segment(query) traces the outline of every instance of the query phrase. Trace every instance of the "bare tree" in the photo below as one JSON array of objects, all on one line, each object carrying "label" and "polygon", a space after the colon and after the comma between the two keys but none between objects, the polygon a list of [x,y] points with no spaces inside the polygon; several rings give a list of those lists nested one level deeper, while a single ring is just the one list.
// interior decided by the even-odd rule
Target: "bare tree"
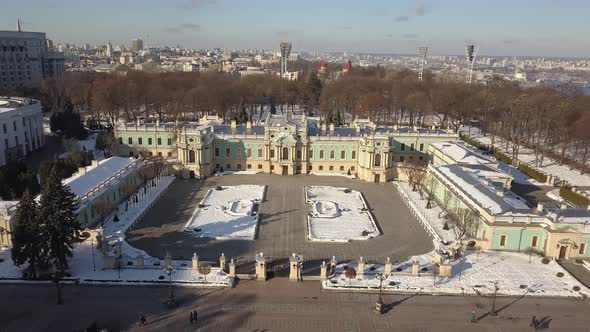
[{"label": "bare tree", "polygon": [[460,241],[461,244],[463,239],[467,236],[473,233],[473,232],[476,227],[479,220],[479,214],[477,211],[473,211],[469,209],[458,209],[460,208],[449,211],[446,215],[447,222],[454,235],[456,240]]}]

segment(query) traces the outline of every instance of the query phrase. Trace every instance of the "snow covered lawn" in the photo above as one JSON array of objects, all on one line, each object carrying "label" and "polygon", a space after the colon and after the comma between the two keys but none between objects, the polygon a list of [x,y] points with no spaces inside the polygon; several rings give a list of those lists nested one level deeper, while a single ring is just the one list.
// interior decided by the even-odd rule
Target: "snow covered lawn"
[{"label": "snow covered lawn", "polygon": [[340,173],[327,173],[321,172],[323,173],[310,172],[309,175],[322,176],[334,176],[345,177],[350,179],[354,179],[355,177],[355,175],[351,175]]},{"label": "snow covered lawn", "polygon": [[223,186],[220,191],[215,188],[209,189],[205,197],[198,205],[190,219],[185,226],[185,231],[203,237],[209,237],[219,239],[233,239],[254,240],[259,219],[255,207],[263,201],[266,187],[261,185],[241,185],[237,186]]},{"label": "snow covered lawn", "polygon": [[260,171],[249,171],[247,170],[237,171],[227,170],[229,171],[218,172],[213,175],[216,176],[235,175],[254,175],[259,173],[263,173]]},{"label": "snow covered lawn", "polygon": [[[76,245],[74,249],[74,255],[70,261],[69,277],[64,278],[64,282],[74,282],[100,284],[157,284],[169,282],[168,276],[164,273],[163,269],[165,262],[154,258],[148,267],[147,263],[143,268],[126,265],[133,260],[123,259],[121,269],[102,270],[103,262],[103,256],[96,248],[96,243],[87,240]],[[172,277],[172,282],[177,285],[205,287],[226,287],[231,286],[231,278],[217,267],[212,267],[210,273],[206,276],[191,268],[191,261],[172,261],[172,265],[176,271]],[[22,279],[22,269],[13,265],[10,256],[10,249],[0,251],[0,258],[5,260],[0,265],[0,282],[27,282]]]},{"label": "snow covered lawn", "polygon": [[[544,158],[543,166],[535,167],[535,157],[531,150],[526,148],[521,148],[518,159],[522,162],[547,174],[554,175],[574,186],[590,186],[590,174],[580,174],[580,170],[572,169],[566,165],[559,165],[559,162],[548,157]],[[468,127],[462,127],[459,131],[482,143],[487,144],[491,144],[491,138],[488,136],[483,136],[478,128],[473,128],[472,126],[470,133]],[[503,140],[496,140],[495,147],[501,148],[506,153],[510,156],[510,152],[504,150],[505,144]],[[522,178],[521,178],[512,173],[511,175],[515,176],[515,181],[521,183]]]},{"label": "snow covered lawn", "polygon": [[[524,254],[504,252],[481,252],[478,256],[477,252],[467,251],[465,257],[452,263],[453,276],[446,278],[436,277],[436,282],[432,274],[433,264],[432,257],[422,256],[418,260],[422,261],[421,268],[426,267],[429,271],[421,272],[421,276],[411,276],[411,265],[414,258],[407,262],[393,266],[391,275],[383,281],[383,289],[390,292],[436,294],[492,295],[495,281],[499,284],[498,294],[503,295],[519,296],[574,297],[579,298],[590,295],[590,290],[580,283],[554,261],[544,265],[540,256],[534,256],[529,264],[529,254]],[[358,268],[356,263],[337,265],[334,276],[322,282],[322,288],[330,290],[365,290],[369,289],[378,290],[379,286],[379,280],[375,274],[385,271],[383,265],[366,264],[363,278],[357,274],[357,278],[350,280],[344,276],[344,268]],[[579,291],[573,288],[579,286]]]},{"label": "snow covered lawn", "polygon": [[[95,283],[106,284],[151,284],[168,283],[168,278],[163,271],[164,261],[150,256],[145,252],[129,245],[125,240],[125,231],[139,220],[176,178],[170,176],[166,176],[154,181],[155,186],[148,186],[145,191],[141,188],[137,193],[139,198],[138,203],[132,203],[127,206],[126,201],[119,205],[117,215],[120,221],[114,222],[114,213],[104,222],[103,233],[106,242],[120,242],[122,251],[121,264],[121,270],[103,270],[104,256],[96,247],[96,242],[89,239],[75,245],[74,254],[70,262],[70,277],[65,278],[65,282]],[[218,268],[212,267],[210,273],[206,276],[200,274],[197,270],[192,270],[192,261],[171,261],[172,266],[177,270],[172,277],[173,283],[178,285],[208,287],[225,287],[230,286],[232,282],[229,276]],[[5,249],[0,252],[0,281],[10,282],[21,281],[23,271],[27,266],[16,267],[12,262],[9,249]],[[144,267],[138,267],[138,259],[143,259]]]},{"label": "snow covered lawn", "polygon": [[337,242],[347,242],[351,240],[367,240],[380,235],[379,231],[372,215],[368,209],[365,200],[360,192],[344,188],[325,186],[310,186],[305,188],[305,193],[306,203],[310,205],[312,210],[308,217],[308,239],[312,241]]}]

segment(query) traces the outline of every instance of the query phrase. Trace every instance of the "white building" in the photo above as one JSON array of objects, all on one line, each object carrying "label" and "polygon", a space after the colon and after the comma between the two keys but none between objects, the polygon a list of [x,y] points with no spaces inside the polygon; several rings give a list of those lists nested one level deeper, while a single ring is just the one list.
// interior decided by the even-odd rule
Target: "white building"
[{"label": "white building", "polygon": [[48,51],[46,34],[41,32],[25,32],[20,30],[16,31],[0,31],[0,89],[12,89],[19,86],[39,86],[44,79],[62,79],[64,74],[64,57],[62,53]]},{"label": "white building", "polygon": [[43,127],[43,120],[41,110],[41,103],[37,100],[25,98],[9,97],[0,97],[0,166],[4,165],[9,161],[21,158],[31,152],[44,146]]}]

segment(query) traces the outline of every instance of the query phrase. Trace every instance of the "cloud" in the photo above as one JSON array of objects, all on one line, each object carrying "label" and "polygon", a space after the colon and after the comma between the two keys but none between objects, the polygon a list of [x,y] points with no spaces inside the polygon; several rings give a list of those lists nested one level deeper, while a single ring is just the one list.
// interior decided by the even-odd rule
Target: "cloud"
[{"label": "cloud", "polygon": [[200,29],[200,25],[191,23],[184,23],[180,25],[180,28],[186,30],[196,30]]},{"label": "cloud", "polygon": [[303,33],[303,31],[299,30],[280,30],[276,32],[277,37],[284,39],[293,38],[297,36],[301,36]]},{"label": "cloud", "polygon": [[403,34],[402,37],[406,39],[415,39],[419,36],[417,34],[413,33],[405,33],[407,34]]},{"label": "cloud", "polygon": [[416,6],[415,11],[414,11],[417,16],[423,16],[429,13],[432,9],[430,4],[424,3],[418,3]]},{"label": "cloud", "polygon": [[385,37],[389,38],[393,38],[393,34],[389,33],[385,35],[387,36]]},{"label": "cloud", "polygon": [[181,5],[180,7],[184,9],[191,9],[198,8],[202,7],[206,5],[212,5],[217,3],[217,0],[189,0]]},{"label": "cloud", "polygon": [[183,23],[178,26],[174,27],[169,27],[164,29],[164,32],[170,34],[182,34],[185,32],[194,32],[200,30],[200,25],[192,23]]},{"label": "cloud", "polygon": [[399,16],[394,19],[395,22],[404,22],[409,20],[409,16],[405,16],[405,15],[403,16]]}]

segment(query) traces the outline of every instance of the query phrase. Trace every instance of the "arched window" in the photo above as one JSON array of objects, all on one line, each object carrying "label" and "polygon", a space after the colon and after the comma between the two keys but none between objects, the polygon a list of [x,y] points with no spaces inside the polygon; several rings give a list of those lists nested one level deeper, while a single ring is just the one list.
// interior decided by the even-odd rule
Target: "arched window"
[{"label": "arched window", "polygon": [[289,159],[289,149],[286,147],[285,146],[282,150],[282,159],[286,160]]},{"label": "arched window", "polygon": [[195,152],[192,150],[190,150],[189,153],[189,163],[195,163]]},{"label": "arched window", "polygon": [[375,155],[374,166],[381,166],[381,154],[377,154]]}]

